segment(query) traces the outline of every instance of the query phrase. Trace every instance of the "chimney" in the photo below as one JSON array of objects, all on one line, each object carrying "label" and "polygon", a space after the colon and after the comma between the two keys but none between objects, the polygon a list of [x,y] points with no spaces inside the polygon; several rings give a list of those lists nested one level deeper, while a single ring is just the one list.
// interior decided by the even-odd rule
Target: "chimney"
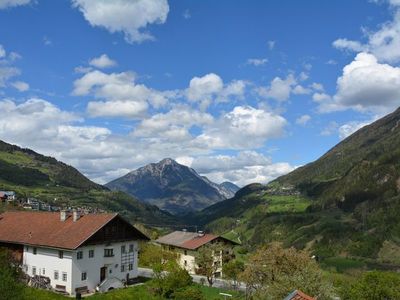
[{"label": "chimney", "polygon": [[80,211],[74,210],[73,211],[73,221],[75,222],[79,220],[80,218]]},{"label": "chimney", "polygon": [[62,222],[66,221],[66,220],[68,216],[67,211],[65,210],[61,210],[60,213],[60,219]]}]

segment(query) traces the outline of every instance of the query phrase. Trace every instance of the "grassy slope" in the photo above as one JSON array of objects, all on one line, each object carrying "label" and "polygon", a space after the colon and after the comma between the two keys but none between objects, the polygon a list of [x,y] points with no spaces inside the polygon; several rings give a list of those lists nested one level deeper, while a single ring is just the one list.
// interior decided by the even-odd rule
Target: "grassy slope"
[{"label": "grassy slope", "polygon": [[56,205],[81,206],[89,206],[119,212],[126,217],[135,222],[166,223],[176,222],[173,217],[153,206],[141,203],[132,197],[122,192],[111,192],[106,188],[91,181],[74,168],[52,158],[41,155],[29,149],[23,149],[0,141],[0,189],[16,191],[19,197],[25,198],[30,197],[35,197]]},{"label": "grassy slope", "polygon": [[[117,290],[102,294],[96,294],[92,296],[87,297],[86,299],[95,300],[116,300],[120,299],[123,300],[127,299],[154,300],[160,300],[160,298],[154,296],[149,293],[148,286],[145,282],[145,284]],[[28,299],[58,300],[67,299],[72,299],[70,298],[59,295],[52,292],[36,289],[31,288],[27,288],[25,293]],[[199,286],[206,300],[223,299],[218,293],[223,292],[238,296],[233,299],[242,299],[237,292],[223,290],[221,289],[203,286]]]}]

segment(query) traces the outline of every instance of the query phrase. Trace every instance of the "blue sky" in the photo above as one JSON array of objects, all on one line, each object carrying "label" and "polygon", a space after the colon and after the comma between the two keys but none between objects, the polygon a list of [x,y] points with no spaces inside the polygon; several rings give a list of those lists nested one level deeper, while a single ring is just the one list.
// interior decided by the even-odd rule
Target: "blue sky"
[{"label": "blue sky", "polygon": [[6,117],[0,121],[0,139],[26,147],[57,158],[74,166],[97,182],[104,183],[140,166],[169,157],[194,168],[214,181],[221,182],[227,180],[243,185],[252,182],[266,182],[299,166],[316,159],[349,134],[398,107],[400,98],[400,0],[376,1],[198,1],[138,0],[98,1],[0,0],[0,109]]}]

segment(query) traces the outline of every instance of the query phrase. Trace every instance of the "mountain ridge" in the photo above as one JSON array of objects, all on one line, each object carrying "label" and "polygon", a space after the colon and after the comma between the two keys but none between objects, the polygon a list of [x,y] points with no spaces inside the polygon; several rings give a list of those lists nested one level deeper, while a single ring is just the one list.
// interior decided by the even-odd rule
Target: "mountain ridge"
[{"label": "mountain ridge", "polygon": [[52,157],[42,155],[30,149],[24,148],[4,142],[0,140],[0,189],[16,191],[19,198],[25,198],[32,197],[57,206],[74,206],[100,208],[105,210],[116,211],[133,221],[137,222],[154,223],[173,223],[177,220],[171,215],[158,209],[157,207],[142,203],[130,196],[121,192],[112,192],[106,187],[93,182],[82,174],[76,169]]},{"label": "mountain ridge", "polygon": [[123,191],[145,202],[153,204],[172,213],[183,213],[204,208],[210,205],[234,196],[234,185],[232,184],[227,188],[227,184],[221,185],[212,182],[206,177],[199,175],[194,169],[180,164],[170,158],[165,158],[157,163],[151,163],[128,173],[127,174],[104,185],[112,190],[118,190]]}]

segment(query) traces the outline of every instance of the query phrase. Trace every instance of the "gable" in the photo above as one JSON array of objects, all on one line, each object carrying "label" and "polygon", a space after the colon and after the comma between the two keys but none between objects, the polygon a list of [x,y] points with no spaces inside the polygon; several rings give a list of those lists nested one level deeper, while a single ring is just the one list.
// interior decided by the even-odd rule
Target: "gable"
[{"label": "gable", "polygon": [[98,244],[105,243],[120,242],[124,241],[137,240],[149,240],[149,238],[133,226],[117,215],[116,217],[109,222],[101,228],[95,233],[85,241],[81,245],[81,246]]}]

